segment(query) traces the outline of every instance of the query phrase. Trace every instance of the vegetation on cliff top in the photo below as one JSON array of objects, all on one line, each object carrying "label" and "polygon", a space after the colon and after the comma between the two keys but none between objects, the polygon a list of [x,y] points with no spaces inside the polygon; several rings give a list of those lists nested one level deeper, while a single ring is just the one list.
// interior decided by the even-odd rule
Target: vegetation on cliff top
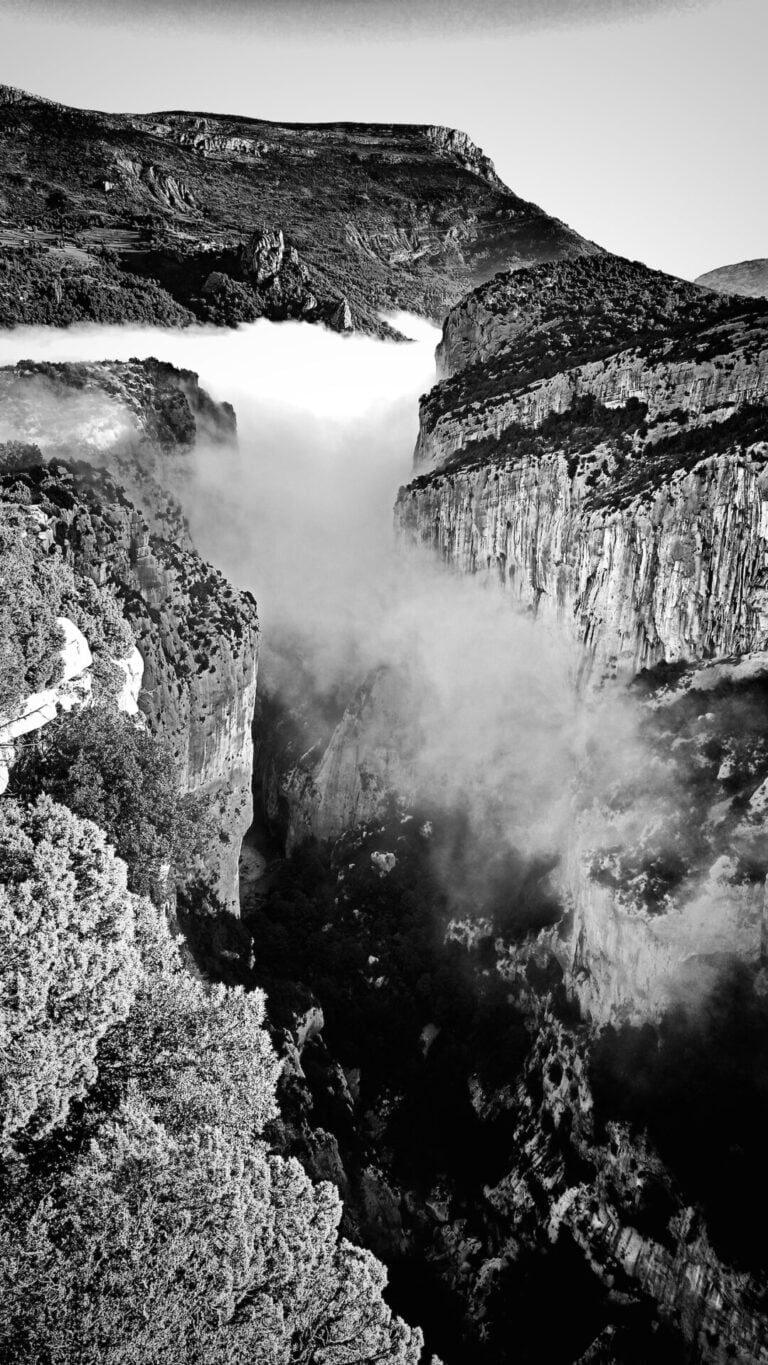
[{"label": "vegetation on cliff top", "polygon": [[[619,257],[606,254],[565,260],[501,274],[457,305],[446,321],[442,346],[453,371],[422,400],[422,425],[429,431],[447,412],[459,417],[470,404],[489,407],[541,380],[628,349],[653,362],[684,358],[703,359],[713,350],[709,332],[716,329],[715,355],[728,351],[741,326],[768,325],[768,302],[716,294]],[[477,313],[483,320],[482,343],[472,339]]]},{"label": "vegetation on cliff top", "polygon": [[[61,676],[61,650],[64,638],[56,618],[70,618],[87,637],[94,659],[94,675],[98,685],[108,688],[113,684],[112,660],[124,658],[133,646],[133,635],[111,592],[72,570],[57,549],[53,554],[41,543],[51,535],[47,518],[37,519],[23,506],[0,502],[0,716],[10,718],[23,697],[54,685]],[[0,465],[4,459],[4,448],[0,446]]]}]

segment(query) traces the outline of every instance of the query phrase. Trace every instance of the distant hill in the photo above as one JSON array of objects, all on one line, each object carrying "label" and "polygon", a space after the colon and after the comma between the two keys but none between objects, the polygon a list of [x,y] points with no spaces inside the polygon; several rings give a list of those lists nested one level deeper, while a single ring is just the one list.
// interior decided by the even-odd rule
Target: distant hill
[{"label": "distant hill", "polygon": [[768,258],[759,258],[718,268],[700,275],[694,283],[716,291],[752,297],[768,297]]},{"label": "distant hill", "polygon": [[28,323],[65,324],[76,320],[239,323],[261,316],[323,321],[341,330],[385,331],[379,312],[402,307],[439,319],[464,293],[504,269],[599,251],[595,246],[503,185],[488,158],[463,133],[437,126],[337,124],[294,125],[199,113],[109,114],[70,108],[0,85],[0,326]]}]

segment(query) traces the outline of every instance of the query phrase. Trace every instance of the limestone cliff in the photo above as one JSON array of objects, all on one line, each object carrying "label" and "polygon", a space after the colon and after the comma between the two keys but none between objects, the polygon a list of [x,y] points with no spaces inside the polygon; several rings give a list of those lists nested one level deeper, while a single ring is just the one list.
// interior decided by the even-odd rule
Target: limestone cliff
[{"label": "limestone cliff", "polygon": [[493,572],[520,605],[562,621],[598,676],[629,675],[657,663],[761,649],[768,643],[764,569],[763,465],[766,457],[764,405],[768,384],[768,312],[763,304],[717,298],[634,265],[599,258],[502,276],[461,304],[447,320],[440,349],[443,380],[423,401],[416,465],[429,467],[397,498],[396,523],[404,531],[466,572]]},{"label": "limestone cliff", "polygon": [[289,812],[284,844],[288,852],[311,836],[319,840],[334,840],[350,830],[375,820],[393,799],[407,804],[414,796],[413,737],[407,730],[407,684],[399,670],[383,667],[375,671],[358,690],[325,745],[315,747],[281,775],[276,767],[273,779]]},{"label": "limestone cliff", "polygon": [[[397,509],[397,526],[465,572],[490,574],[499,580],[517,605],[564,623],[574,640],[576,666],[598,678],[628,676],[657,663],[765,649],[768,645],[767,515],[765,508],[767,442],[731,445],[723,430],[723,453],[696,461],[692,469],[673,468],[654,486],[633,460],[625,477],[626,497],[619,501],[622,478],[609,443],[599,444],[573,468],[566,452],[499,463],[435,477],[401,492]],[[613,475],[616,480],[609,492],[602,483]]]},{"label": "limestone cliff", "polygon": [[[184,790],[205,792],[214,805],[220,835],[211,851],[211,865],[220,898],[230,911],[238,910],[237,869],[241,839],[251,821],[252,725],[256,685],[258,629],[255,601],[247,594],[239,594],[193,550],[178,504],[168,490],[183,474],[185,456],[200,435],[209,440],[231,439],[235,424],[231,410],[214,405],[198,387],[196,376],[150,361],[99,365],[21,366],[0,373],[3,432],[17,443],[9,448],[14,469],[3,478],[3,499],[37,506],[48,520],[67,560],[97,584],[110,584],[119,595],[136,637],[144,668],[139,704],[154,731],[171,741]],[[40,449],[14,456],[19,442],[37,436],[47,455],[87,456],[94,463],[41,461]],[[110,466],[117,482],[97,465]]]}]

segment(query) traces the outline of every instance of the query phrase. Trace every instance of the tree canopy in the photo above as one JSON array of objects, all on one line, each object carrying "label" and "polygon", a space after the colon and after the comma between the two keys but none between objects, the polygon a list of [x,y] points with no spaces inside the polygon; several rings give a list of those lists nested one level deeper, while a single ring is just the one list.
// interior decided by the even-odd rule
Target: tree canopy
[{"label": "tree canopy", "polygon": [[126,1017],[135,996],[140,971],[135,939],[133,897],[127,892],[125,868],[111,850],[102,831],[43,796],[30,808],[8,798],[0,802],[0,983],[0,1147],[7,1152],[21,1133],[47,1134],[66,1119],[71,1100],[84,1095],[96,1076],[95,1056],[100,1038],[118,1021]]}]

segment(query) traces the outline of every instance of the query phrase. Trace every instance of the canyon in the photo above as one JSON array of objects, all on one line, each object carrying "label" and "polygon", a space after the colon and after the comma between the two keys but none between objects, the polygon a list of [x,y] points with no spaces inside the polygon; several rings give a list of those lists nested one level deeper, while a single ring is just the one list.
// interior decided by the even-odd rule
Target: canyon
[{"label": "canyon", "polygon": [[[388,1264],[391,1302],[446,1362],[630,1365],[768,1361],[764,1187],[766,998],[768,542],[768,304],[687,284],[600,251],[506,190],[483,154],[464,136],[442,128],[294,127],[198,115],[113,116],[70,110],[6,89],[2,104],[4,214],[28,240],[8,249],[26,279],[6,321],[67,321],[72,289],[80,291],[77,318],[183,324],[201,372],[165,359],[28,359],[0,369],[0,502],[20,514],[40,556],[56,547],[79,582],[105,591],[133,634],[116,705],[170,743],[182,791],[203,794],[214,817],[204,888],[183,907],[187,952],[204,978],[268,991],[271,1030],[282,1055],[281,1106],[268,1140],[344,1196],[343,1230]],[[342,389],[364,388],[406,331],[394,305],[444,319],[434,387],[421,399],[411,474],[396,451],[422,360],[416,346],[409,382],[332,420],[300,339],[310,321]],[[280,350],[266,318],[296,340],[276,395],[317,385],[292,427],[275,419],[266,354]],[[210,355],[193,322],[246,323],[239,366],[203,373]],[[87,705],[96,641],[82,625],[79,673],[51,682],[53,709]],[[364,505],[398,481],[394,548]],[[15,740],[23,735],[32,691],[0,731],[11,791]],[[253,589],[273,614],[257,693],[260,630]],[[299,604],[282,619],[272,585],[282,577]],[[59,342],[74,353],[106,346],[98,332]],[[347,656],[339,623],[363,636]],[[113,291],[102,314],[92,301],[104,283]],[[254,224],[254,185],[266,209]]]}]

